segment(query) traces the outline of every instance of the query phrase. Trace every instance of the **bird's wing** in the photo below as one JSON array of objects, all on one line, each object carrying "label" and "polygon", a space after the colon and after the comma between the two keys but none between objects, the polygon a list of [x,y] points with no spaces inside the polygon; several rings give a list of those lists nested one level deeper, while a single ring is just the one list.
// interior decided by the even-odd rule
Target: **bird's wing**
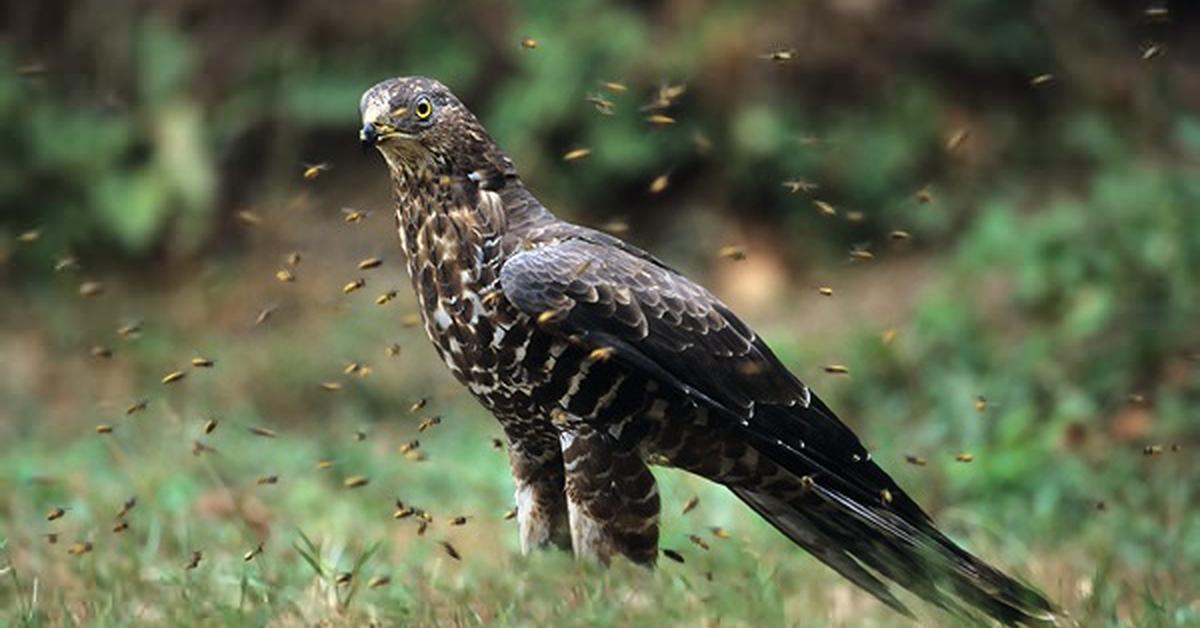
[{"label": "bird's wing", "polygon": [[748,439],[780,453],[778,462],[798,475],[818,474],[828,485],[856,498],[877,500],[884,488],[892,492],[897,504],[922,521],[927,518],[871,460],[858,438],[782,365],[762,339],[711,293],[643,252],[604,234],[578,229],[561,238],[516,254],[501,269],[501,287],[508,300],[525,313],[548,322],[546,328],[594,348],[613,348],[614,358],[687,396],[698,405],[741,426]]},{"label": "bird's wing", "polygon": [[506,299],[551,332],[588,347],[612,349],[612,359],[680,393],[713,416],[725,418],[747,444],[793,475],[802,497],[774,492],[770,487],[734,486],[733,491],[794,541],[810,550],[816,557],[902,613],[908,611],[865,566],[942,607],[966,615],[967,611],[946,593],[950,592],[1005,623],[1040,623],[1054,620],[1054,607],[1045,598],[963,550],[937,530],[930,518],[871,458],[856,436],[811,391],[785,368],[761,339],[712,294],[645,253],[608,235],[575,227],[564,227],[512,256],[501,269],[500,284]]}]

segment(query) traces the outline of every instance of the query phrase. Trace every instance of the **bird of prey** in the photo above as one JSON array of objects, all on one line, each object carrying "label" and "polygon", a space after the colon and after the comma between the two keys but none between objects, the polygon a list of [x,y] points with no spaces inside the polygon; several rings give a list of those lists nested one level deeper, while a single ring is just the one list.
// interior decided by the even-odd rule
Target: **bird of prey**
[{"label": "bird of prey", "polygon": [[389,79],[370,88],[361,98],[361,142],[380,151],[390,171],[400,241],[428,335],[448,368],[500,422],[508,440],[522,552],[554,544],[606,563],[616,554],[652,566],[658,554],[660,499],[649,464],[671,465],[721,484],[816,558],[896,610],[912,615],[888,587],[892,582],[945,609],[973,616],[978,610],[1008,624],[1053,622],[1058,611],[1045,597],[971,555],[939,531],[929,516],[876,463],[855,435],[806,385],[793,376],[755,332],[715,296],[650,254],[608,234],[557,219],[526,187],[511,160],[458,98],[440,82],[422,76]]}]

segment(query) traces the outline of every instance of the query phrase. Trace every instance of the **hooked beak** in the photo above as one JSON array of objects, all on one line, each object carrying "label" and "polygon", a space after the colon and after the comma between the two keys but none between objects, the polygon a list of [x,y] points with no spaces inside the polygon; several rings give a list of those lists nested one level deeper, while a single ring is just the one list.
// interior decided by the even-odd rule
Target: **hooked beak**
[{"label": "hooked beak", "polygon": [[364,124],[359,134],[363,150],[365,151],[373,147],[378,143],[380,136],[378,130],[374,124],[369,122]]},{"label": "hooked beak", "polygon": [[[406,134],[398,130],[388,123],[378,120],[365,121],[359,133],[359,138],[364,150],[375,147],[389,139],[397,137],[411,137]],[[395,118],[399,118],[403,116],[407,110],[403,107],[390,113]]]}]

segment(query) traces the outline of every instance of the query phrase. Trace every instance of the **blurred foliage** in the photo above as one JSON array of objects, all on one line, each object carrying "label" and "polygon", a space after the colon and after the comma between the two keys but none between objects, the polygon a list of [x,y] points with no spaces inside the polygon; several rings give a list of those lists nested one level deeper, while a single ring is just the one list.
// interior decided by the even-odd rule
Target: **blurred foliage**
[{"label": "blurred foliage", "polygon": [[[1188,6],[1159,21],[1122,2],[1030,0],[1006,3],[960,0],[911,6],[900,2],[760,4],[725,2],[633,5],[603,2],[350,3],[336,8],[301,1],[282,11],[251,3],[158,2],[151,4],[64,1],[14,4],[4,12],[10,35],[0,46],[0,78],[7,170],[0,181],[1,227],[14,233],[38,224],[55,224],[47,238],[58,249],[102,244],[126,256],[190,256],[223,232],[219,225],[244,205],[263,202],[306,161],[355,164],[356,99],[367,86],[386,76],[419,73],[441,78],[472,106],[550,204],[598,220],[616,213],[653,228],[686,204],[737,208],[746,218],[780,221],[802,231],[820,223],[811,203],[778,184],[797,175],[821,184],[819,199],[864,212],[865,222],[835,226],[836,249],[886,234],[917,189],[934,180],[953,192],[914,225],[929,243],[962,227],[997,174],[1034,168],[1071,186],[1101,142],[1120,141],[1138,151],[1165,141],[1182,110],[1170,103],[1196,89],[1185,63],[1194,45],[1184,37]],[[670,112],[678,124],[648,129],[640,107],[664,84],[685,84],[688,92]],[[649,181],[662,172],[673,174],[665,205],[644,192]],[[577,145],[593,147],[593,158],[582,164],[564,164],[558,156]],[[585,98],[600,94],[615,101],[615,116],[600,115]],[[971,138],[957,154],[943,149],[947,137],[968,128]],[[793,62],[775,63],[758,58],[773,49],[795,49]],[[1142,42],[1155,42],[1167,53],[1145,63],[1140,59]],[[629,93],[607,94],[601,80],[623,81]],[[517,44],[524,35],[537,39],[539,48],[525,51]],[[1052,73],[1048,85],[1030,86],[1031,76]]]}]

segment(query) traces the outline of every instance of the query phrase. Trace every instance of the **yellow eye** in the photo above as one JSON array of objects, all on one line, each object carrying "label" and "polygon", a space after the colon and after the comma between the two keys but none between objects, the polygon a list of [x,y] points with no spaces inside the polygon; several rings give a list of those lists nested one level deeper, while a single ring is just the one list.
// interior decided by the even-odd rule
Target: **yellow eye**
[{"label": "yellow eye", "polygon": [[428,98],[422,97],[416,102],[414,109],[415,116],[420,120],[426,120],[432,115],[433,107],[431,102]]}]

